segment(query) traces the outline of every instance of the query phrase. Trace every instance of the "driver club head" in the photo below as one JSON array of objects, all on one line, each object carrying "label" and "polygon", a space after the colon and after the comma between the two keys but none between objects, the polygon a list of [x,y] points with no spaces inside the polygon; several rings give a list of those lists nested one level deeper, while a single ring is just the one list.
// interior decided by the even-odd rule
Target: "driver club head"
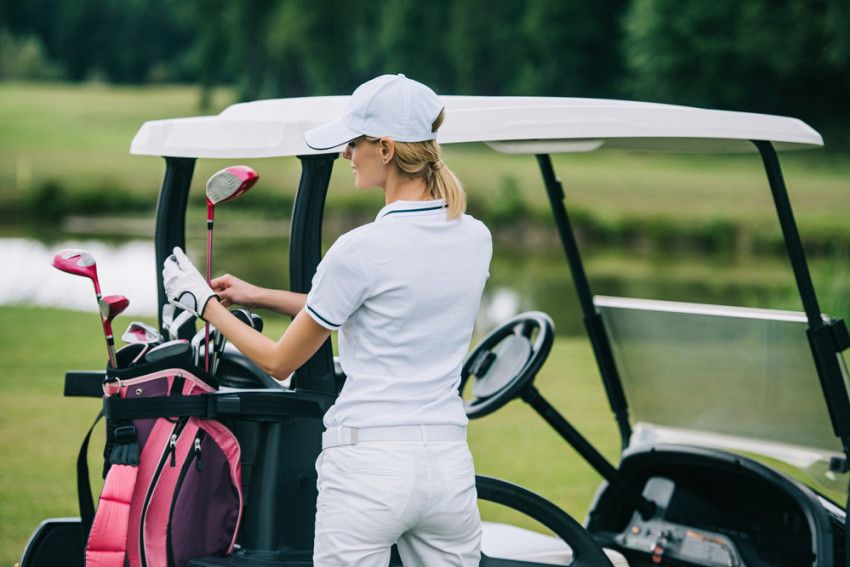
[{"label": "driver club head", "polygon": [[137,321],[133,321],[128,326],[122,337],[122,341],[128,344],[135,344],[137,343],[150,344],[159,342],[163,339],[157,329],[143,322]]},{"label": "driver club head", "polygon": [[64,272],[85,277],[92,280],[97,295],[100,295],[99,279],[98,279],[96,262],[91,254],[80,249],[64,249],[56,252],[53,257],[52,266]]},{"label": "driver club head", "polygon": [[221,170],[211,176],[206,185],[206,194],[207,200],[210,205],[214,205],[235,199],[253,187],[259,179],[258,173],[250,167],[242,165],[236,165]]}]

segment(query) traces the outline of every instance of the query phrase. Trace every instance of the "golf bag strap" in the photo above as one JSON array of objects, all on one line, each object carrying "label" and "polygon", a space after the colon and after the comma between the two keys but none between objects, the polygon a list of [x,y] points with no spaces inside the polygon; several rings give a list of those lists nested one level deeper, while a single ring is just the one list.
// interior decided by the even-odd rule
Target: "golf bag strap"
[{"label": "golf bag strap", "polygon": [[110,420],[148,419],[162,417],[208,417],[207,401],[203,395],[193,395],[191,396],[167,396],[151,398],[121,399],[118,395],[103,399],[103,414]]},{"label": "golf bag strap", "polygon": [[310,399],[296,396],[280,395],[280,393],[251,392],[237,395],[204,394],[188,396],[173,396],[150,398],[122,399],[116,396],[105,398],[103,413],[107,418],[116,420],[147,419],[162,417],[196,417],[202,419],[215,419],[240,416],[297,417],[322,417],[328,405],[324,399]]},{"label": "golf bag strap", "polygon": [[91,435],[95,427],[104,414],[102,410],[100,410],[90,428],[85,436],[80,448],[77,461],[77,481],[78,499],[83,537],[83,541],[87,541],[95,513],[92,493],[89,480],[89,472],[87,460],[88,447]]},{"label": "golf bag strap", "polygon": [[103,396],[103,381],[106,374],[102,371],[67,371],[65,374],[64,397],[90,397],[99,398]]}]

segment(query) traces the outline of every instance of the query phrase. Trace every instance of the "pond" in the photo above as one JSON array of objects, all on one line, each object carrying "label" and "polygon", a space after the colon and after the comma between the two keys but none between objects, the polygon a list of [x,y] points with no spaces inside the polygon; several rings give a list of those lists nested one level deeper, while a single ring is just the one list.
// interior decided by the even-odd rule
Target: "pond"
[{"label": "pond", "polygon": [[[802,310],[790,268],[785,258],[666,255],[642,255],[629,251],[606,248],[590,249],[585,251],[586,267],[594,294],[603,295],[796,310]],[[0,296],[1,304],[32,304],[82,310],[94,310],[91,282],[59,272],[49,266],[53,253],[60,248],[80,247],[95,255],[103,294],[123,294],[130,299],[129,315],[155,316],[157,275],[152,239],[77,239],[70,235],[59,235],[46,242],[28,238],[0,238],[0,251],[7,260]],[[478,332],[485,331],[517,313],[533,309],[545,311],[554,319],[559,336],[582,335],[583,325],[578,301],[559,242],[552,240],[525,250],[502,250],[497,244],[479,316]],[[229,272],[262,286],[288,288],[288,238],[255,237],[216,230],[213,273]],[[850,261],[847,257],[813,258],[810,265],[823,312],[838,317],[850,317]],[[190,256],[202,267],[205,253],[205,236],[196,232],[187,239]],[[334,237],[325,237],[326,247]]]}]

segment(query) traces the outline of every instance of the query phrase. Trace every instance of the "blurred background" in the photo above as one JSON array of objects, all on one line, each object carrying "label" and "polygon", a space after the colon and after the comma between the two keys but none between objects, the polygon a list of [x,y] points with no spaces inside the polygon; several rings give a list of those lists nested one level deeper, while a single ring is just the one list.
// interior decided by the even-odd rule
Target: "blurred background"
[{"label": "blurred background", "polygon": [[[850,318],[850,4],[845,0],[723,0],[684,2],[677,0],[457,0],[342,3],[323,0],[0,0],[0,250],[7,260],[0,283],[0,380],[6,391],[0,402],[0,566],[16,560],[27,536],[44,516],[76,515],[72,468],[76,447],[96,409],[97,401],[60,398],[65,369],[103,367],[102,340],[89,285],[48,266],[54,249],[80,245],[96,255],[105,292],[128,295],[132,308],[114,324],[119,335],[132,317],[152,321],[156,312],[152,217],[165,164],[159,158],[128,156],[129,142],[144,120],[218,113],[231,103],[264,98],[345,94],[376,74],[401,72],[433,87],[439,94],[522,95],[617,98],[786,115],[803,119],[823,135],[826,148],[782,154],[784,171],[824,312]],[[785,252],[761,162],[757,155],[668,155],[602,152],[554,157],[594,290],[597,294],[801,310]],[[520,310],[540,309],[554,316],[560,338],[539,380],[551,401],[614,460],[619,452],[615,429],[582,329],[581,317],[533,157],[504,156],[476,144],[444,147],[445,160],[466,185],[471,213],[484,220],[495,234],[495,254],[476,332],[480,335]],[[532,487],[581,519],[600,479],[517,401],[471,428],[471,441],[479,470]],[[215,272],[228,271],[265,286],[287,287],[289,217],[300,170],[295,158],[248,161],[263,177],[256,189],[217,214]],[[340,234],[371,219],[384,202],[379,191],[355,191],[348,176],[337,172],[331,183],[325,219],[325,247]],[[205,238],[203,187],[208,175],[231,163],[208,159],[196,165],[187,220],[189,254],[203,263]],[[287,321],[270,317],[265,333],[278,337]]]}]

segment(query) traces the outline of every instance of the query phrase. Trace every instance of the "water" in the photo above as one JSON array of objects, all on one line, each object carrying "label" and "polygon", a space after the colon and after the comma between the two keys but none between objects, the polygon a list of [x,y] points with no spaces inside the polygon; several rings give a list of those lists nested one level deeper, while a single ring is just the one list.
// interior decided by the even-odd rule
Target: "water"
[{"label": "water", "polygon": [[[622,249],[587,250],[586,267],[594,294],[796,310],[802,309],[788,263],[784,258],[672,257],[641,257]],[[7,260],[4,277],[0,279],[0,303],[41,305],[87,311],[96,308],[90,281],[60,272],[50,266],[54,251],[69,247],[83,248],[95,256],[103,294],[123,294],[131,300],[127,315],[156,316],[156,281],[160,270],[155,264],[153,240],[140,239],[118,241],[61,239],[50,243],[24,238],[1,238],[0,251]],[[479,332],[485,331],[517,313],[529,310],[543,310],[553,318],[559,335],[581,335],[584,331],[579,303],[558,241],[521,252],[501,250],[497,243],[490,277],[483,297],[477,326]],[[223,233],[216,236],[213,274],[229,272],[264,287],[288,288],[288,238],[233,237]],[[834,316],[850,317],[850,263],[846,257],[816,259],[810,264],[823,311]],[[205,262],[205,237],[188,238],[189,255],[199,267]]]}]

